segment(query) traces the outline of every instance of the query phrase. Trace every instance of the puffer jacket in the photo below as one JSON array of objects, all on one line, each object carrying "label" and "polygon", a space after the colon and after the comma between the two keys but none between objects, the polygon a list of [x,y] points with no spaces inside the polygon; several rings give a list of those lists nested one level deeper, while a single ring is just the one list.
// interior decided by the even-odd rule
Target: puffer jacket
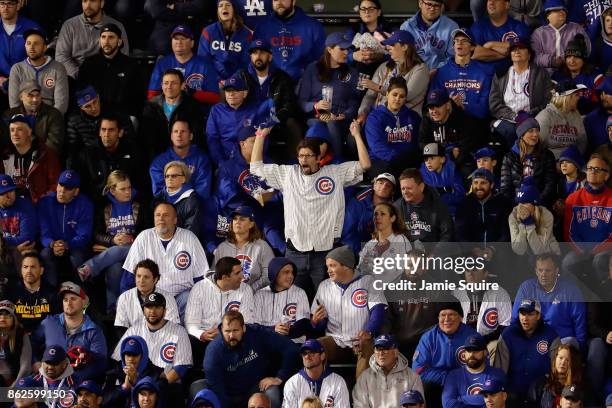
[{"label": "puffer jacket", "polygon": [[[548,208],[551,206],[555,198],[557,177],[555,157],[551,151],[547,149],[543,149],[538,158],[534,157],[533,172],[533,178],[540,193],[540,204]],[[501,178],[500,193],[515,203],[515,193],[520,187],[523,181],[523,164],[521,163],[519,149],[516,143],[510,151],[504,156],[501,169]]]},{"label": "puffer jacket", "polygon": [[361,374],[353,390],[353,408],[366,408],[370,407],[385,408],[394,408],[400,406],[399,402],[401,394],[406,390],[418,390],[424,396],[423,384],[420,377],[409,367],[408,360],[400,352],[396,366],[386,375],[381,367],[376,363],[374,354],[370,357],[369,362],[370,367]]}]

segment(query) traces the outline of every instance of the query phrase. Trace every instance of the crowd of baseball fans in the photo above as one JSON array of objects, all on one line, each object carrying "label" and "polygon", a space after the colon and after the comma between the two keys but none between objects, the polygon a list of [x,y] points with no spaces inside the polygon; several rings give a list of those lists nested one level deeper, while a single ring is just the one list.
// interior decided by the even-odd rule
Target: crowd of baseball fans
[{"label": "crowd of baseball fans", "polygon": [[[522,407],[563,408],[612,406],[612,8],[610,0],[470,0],[467,29],[448,17],[446,0],[418,0],[418,12],[396,28],[386,21],[380,0],[360,0],[350,30],[324,26],[291,0],[0,0],[0,229],[0,385],[16,391],[13,407],[270,408]],[[460,271],[424,267],[422,261],[452,254],[482,260]],[[412,261],[413,268],[394,264],[378,275],[380,260],[401,258]],[[437,290],[434,283],[462,281],[475,289]]]}]

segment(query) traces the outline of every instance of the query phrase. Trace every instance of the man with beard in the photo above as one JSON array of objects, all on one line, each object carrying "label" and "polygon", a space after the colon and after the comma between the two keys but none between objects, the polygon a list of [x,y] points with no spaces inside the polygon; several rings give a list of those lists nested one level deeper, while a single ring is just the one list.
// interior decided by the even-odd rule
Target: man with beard
[{"label": "man with beard", "polygon": [[350,401],[349,393],[344,379],[339,375],[331,371],[327,365],[325,352],[320,342],[314,339],[308,339],[300,348],[300,352],[304,367],[299,372],[288,379],[284,387],[283,404],[283,408],[299,408],[303,406],[302,402],[306,397],[316,396],[324,403],[331,402],[333,407],[350,407]]},{"label": "man with beard", "polygon": [[494,189],[495,177],[490,171],[484,168],[478,168],[471,175],[471,192],[458,207],[455,220],[455,239],[460,242],[480,243],[485,246],[498,242],[509,242],[510,236],[508,222],[499,222],[499,220],[507,220],[511,210],[507,200],[500,195],[493,193]]},{"label": "man with beard", "polygon": [[52,106],[44,102],[41,93],[42,87],[35,79],[23,81],[19,89],[20,105],[5,112],[3,116],[7,121],[13,116],[19,114],[26,116],[30,116],[34,118],[34,125],[33,132],[36,137],[41,143],[45,143],[47,148],[52,149],[58,156],[62,153],[64,137],[64,118],[61,112]]},{"label": "man with beard", "polygon": [[153,211],[155,227],[143,231],[138,235],[133,243],[123,266],[124,272],[121,283],[121,293],[135,286],[134,274],[136,265],[143,259],[151,259],[159,266],[160,276],[159,287],[175,297],[181,318],[183,318],[190,290],[197,281],[203,279],[205,271],[210,270],[205,253],[197,237],[191,231],[177,227],[177,220],[176,209],[171,203],[161,202],[155,206]]},{"label": "man with beard", "polygon": [[423,386],[420,377],[409,366],[407,358],[400,353],[394,338],[390,335],[379,335],[374,342],[374,353],[369,362],[370,367],[359,377],[353,391],[353,408],[367,408],[371,407],[388,408],[396,408],[401,401],[401,393],[406,390],[415,390],[423,394]]},{"label": "man with beard", "polygon": [[272,45],[272,53],[277,66],[288,74],[297,82],[306,66],[320,57],[324,49],[325,33],[322,24],[313,18],[306,15],[301,8],[296,7],[296,0],[276,0],[272,2],[273,14],[259,24],[254,38],[269,38]]},{"label": "man with beard", "polygon": [[612,76],[607,76],[600,84],[597,89],[599,92],[600,107],[594,110],[584,117],[584,124],[587,136],[588,136],[588,144],[591,149],[595,149],[600,146],[605,145],[609,143],[609,138],[607,122],[611,114],[612,116]]},{"label": "man with beard", "polygon": [[10,71],[9,82],[9,104],[12,109],[20,105],[19,92],[22,83],[28,80],[36,80],[41,88],[41,95],[43,102],[54,107],[64,115],[68,109],[69,95],[68,81],[66,71],[62,64],[50,57],[45,55],[47,48],[47,40],[45,35],[40,31],[36,29],[32,29],[25,32],[23,36],[25,43],[27,58],[19,63],[14,64]]},{"label": "man with beard", "polygon": [[498,342],[495,357],[492,363],[494,367],[500,368],[507,374],[507,388],[514,402],[526,403],[527,392],[531,384],[537,379],[547,374],[550,368],[550,354],[560,343],[559,337],[554,329],[542,320],[541,305],[537,300],[524,298],[517,303],[519,317],[501,335]]},{"label": "man with beard", "polygon": [[487,361],[487,347],[486,340],[479,334],[474,334],[466,339],[464,345],[466,365],[451,371],[445,379],[442,400],[444,408],[459,407],[468,407],[477,406],[485,408],[485,402],[481,392],[483,385],[487,380],[500,378],[504,378],[505,374],[501,369],[490,367]]},{"label": "man with beard", "polygon": [[[260,391],[265,392],[272,402],[272,408],[280,408],[281,400],[280,384],[297,371],[298,348],[290,339],[257,325],[245,325],[243,317],[238,311],[230,310],[223,315],[221,326],[221,336],[216,336],[208,347],[204,360],[204,370],[206,374],[206,387],[214,392],[219,398],[223,407],[244,407],[252,393]],[[277,372],[271,373],[270,363],[274,358],[280,358]]]},{"label": "man with beard", "polygon": [[181,392],[181,387],[179,381],[183,378],[192,364],[192,352],[187,332],[184,327],[165,319],[166,309],[166,301],[164,296],[155,292],[148,295],[143,302],[144,319],[128,329],[114,351],[112,358],[117,361],[122,361],[121,349],[124,339],[131,336],[139,336],[145,340],[149,353],[149,360],[164,373],[160,374],[160,379],[165,379],[170,386],[169,392]]},{"label": "man with beard", "polygon": [[100,408],[102,403],[102,391],[99,385],[95,382],[91,380],[85,380],[78,385],[75,390],[77,394],[77,400],[79,408]]},{"label": "man with beard", "polygon": [[8,297],[16,305],[15,314],[26,332],[30,333],[34,332],[42,321],[48,316],[59,312],[59,303],[56,291],[41,279],[44,270],[40,256],[35,252],[25,253],[22,259],[21,266],[21,278],[10,292]]},{"label": "man with beard", "polygon": [[300,140],[303,132],[301,120],[301,115],[294,90],[295,84],[289,75],[275,65],[270,44],[266,39],[254,39],[249,46],[249,52],[251,63],[245,71],[250,96],[259,104],[264,103],[268,98],[272,98],[274,108],[276,116],[280,122],[274,129],[270,136],[272,141],[281,140],[286,144],[283,152],[273,152],[277,163],[284,162],[291,156]]},{"label": "man with beard", "polygon": [[374,207],[380,203],[385,202],[390,202],[393,198],[394,194],[394,190],[397,184],[395,177],[389,173],[381,173],[374,178],[370,187],[350,199],[346,205],[343,229],[342,231],[341,242],[351,247],[353,251],[357,254],[361,251],[362,245],[370,240],[374,231],[373,215]]},{"label": "man with beard", "polygon": [[140,116],[145,94],[145,87],[140,70],[135,60],[119,51],[123,48],[122,31],[118,26],[111,23],[103,26],[100,31],[99,44],[99,52],[85,59],[79,71],[78,80],[78,87],[82,88],[91,84],[99,94],[102,104],[135,117]]},{"label": "man with beard", "polygon": [[35,361],[35,366],[39,364],[40,358],[40,352],[51,345],[58,344],[66,349],[71,361],[71,365],[74,369],[73,377],[77,382],[89,379],[102,379],[107,365],[107,346],[104,334],[99,326],[93,322],[89,316],[85,314],[85,310],[89,303],[89,298],[82,288],[72,282],[63,282],[59,291],[63,306],[63,313],[49,316],[43,320],[32,336],[33,361]]},{"label": "man with beard", "polygon": [[56,59],[65,66],[67,74],[76,80],[80,67],[86,58],[96,54],[99,49],[99,39],[102,28],[109,24],[115,24],[120,30],[124,48],[120,51],[129,56],[129,47],[125,29],[121,23],[107,15],[103,12],[104,0],[82,0],[82,7],[83,13],[67,20],[63,24],[60,30],[56,46]]},{"label": "man with beard", "polygon": [[[320,166],[321,153],[319,142],[310,137],[299,142],[297,150],[298,165],[286,165],[264,164],[262,160],[265,140],[270,129],[265,129],[258,132],[253,149],[250,169],[251,173],[263,178],[269,186],[283,192],[285,235],[287,242],[286,256],[297,266],[296,284],[302,287],[311,298],[319,284],[326,277],[325,257],[341,236],[345,208],[344,187],[353,185],[362,180],[364,172],[370,168],[371,164],[367,149],[359,132],[352,132],[357,148],[359,161],[346,162],[341,164]],[[351,126],[358,126],[355,121]]]}]

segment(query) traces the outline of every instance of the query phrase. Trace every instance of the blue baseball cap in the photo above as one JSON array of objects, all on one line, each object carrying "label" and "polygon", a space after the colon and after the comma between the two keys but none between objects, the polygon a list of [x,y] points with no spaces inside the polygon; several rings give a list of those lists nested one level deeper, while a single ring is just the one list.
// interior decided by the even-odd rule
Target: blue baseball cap
[{"label": "blue baseball cap", "polygon": [[546,0],[544,3],[544,7],[545,13],[558,10],[563,10],[567,12],[567,8],[562,0]]},{"label": "blue baseball cap", "polygon": [[519,312],[522,311],[529,313],[535,311],[541,312],[541,306],[539,301],[532,299],[523,299],[520,304],[519,308]]},{"label": "blue baseball cap", "polygon": [[454,40],[456,36],[460,35],[466,37],[472,44],[474,43],[473,38],[473,36],[471,32],[468,28],[457,28],[451,32],[451,38]]},{"label": "blue baseball cap", "polygon": [[99,96],[95,89],[91,86],[87,86],[87,87],[81,90],[76,92],[76,96],[77,104],[81,107],[86,104],[90,102]]},{"label": "blue baseball cap", "polygon": [[270,42],[266,40],[261,38],[257,38],[252,40],[249,45],[248,51],[250,52],[256,49],[260,49],[271,53],[271,47]]},{"label": "blue baseball cap", "polygon": [[519,47],[524,48],[531,51],[529,39],[520,37],[521,36],[513,36],[511,37],[506,41],[510,43],[510,50],[515,49],[513,48]]},{"label": "blue baseball cap", "polygon": [[421,393],[417,390],[408,390],[410,391],[405,391],[400,397],[400,403],[403,407],[403,405],[412,404],[421,404],[425,402],[423,397]]},{"label": "blue baseball cap", "polygon": [[16,187],[12,178],[12,177],[5,174],[0,174],[0,194],[4,194],[10,191],[16,190]]},{"label": "blue baseball cap", "polygon": [[248,217],[251,221],[255,221],[255,215],[252,208],[249,206],[244,205],[238,207],[230,213],[232,218],[236,215],[239,215],[244,217]]},{"label": "blue baseball cap", "polygon": [[380,335],[375,339],[374,343],[374,347],[385,349],[392,349],[397,348],[397,344],[393,336],[392,335],[382,334],[384,335]]},{"label": "blue baseball cap", "polygon": [[[574,143],[563,150],[559,158],[559,164],[563,161],[568,161],[572,163],[580,170],[584,165],[584,160],[578,148]],[[608,118],[608,123],[610,120]]]},{"label": "blue baseball cap", "polygon": [[448,102],[450,98],[446,88],[442,88],[440,89],[434,89],[429,92],[427,96],[426,105],[427,107],[432,106],[440,106]]},{"label": "blue baseball cap", "polygon": [[43,362],[48,363],[55,365],[59,364],[67,358],[66,352],[61,345],[51,345],[45,349],[42,359]]},{"label": "blue baseball cap", "polygon": [[481,389],[480,394],[494,394],[505,390],[505,383],[504,379],[496,376],[492,376],[487,378],[484,383]]},{"label": "blue baseball cap", "polygon": [[337,46],[344,49],[349,49],[352,45],[351,38],[348,33],[344,32],[333,32],[326,37],[325,44],[326,47],[330,47]]},{"label": "blue baseball cap", "polygon": [[58,180],[58,184],[71,189],[75,188],[80,187],[80,175],[76,171],[72,170],[64,170],[60,175]]},{"label": "blue baseball cap", "polygon": [[480,351],[486,349],[486,341],[482,335],[477,333],[467,337],[464,343],[464,349],[470,351]]},{"label": "blue baseball cap", "polygon": [[102,395],[102,391],[99,385],[95,382],[91,380],[84,380],[75,389],[77,393],[82,389],[86,390],[97,395],[97,396],[101,396]]},{"label": "blue baseball cap", "polygon": [[609,95],[612,95],[612,76],[608,76],[598,85],[597,90],[605,93]]},{"label": "blue baseball cap", "polygon": [[124,342],[124,344],[122,352],[123,354],[128,353],[134,355],[139,355],[143,354],[143,350],[141,345],[140,342],[135,339],[136,336],[129,336]]},{"label": "blue baseball cap", "polygon": [[318,340],[314,339],[307,339],[300,348],[300,352],[302,352],[306,350],[310,350],[319,353],[324,352],[324,350],[321,344]]},{"label": "blue baseball cap", "polygon": [[10,117],[8,121],[8,125],[15,123],[23,123],[27,124],[32,130],[34,127],[34,117],[31,115],[15,114]]},{"label": "blue baseball cap", "polygon": [[171,38],[178,34],[186,37],[192,39],[194,39],[193,33],[190,27],[186,25],[177,25],[173,30],[171,34]]},{"label": "blue baseball cap", "polygon": [[484,168],[477,168],[469,177],[473,180],[478,178],[485,179],[491,183],[495,182],[495,178],[493,174],[488,170]]},{"label": "blue baseball cap", "polygon": [[232,89],[239,91],[244,91],[248,89],[246,82],[240,72],[236,72],[229,78],[223,81],[222,88],[223,90]]},{"label": "blue baseball cap", "polygon": [[489,147],[485,147],[478,149],[474,154],[475,161],[476,160],[486,157],[489,157],[493,159],[496,159],[496,152],[493,148]]},{"label": "blue baseball cap", "polygon": [[393,45],[397,43],[404,44],[410,44],[415,45],[415,40],[413,36],[410,32],[403,30],[398,30],[393,32],[391,36],[380,43],[383,45]]}]

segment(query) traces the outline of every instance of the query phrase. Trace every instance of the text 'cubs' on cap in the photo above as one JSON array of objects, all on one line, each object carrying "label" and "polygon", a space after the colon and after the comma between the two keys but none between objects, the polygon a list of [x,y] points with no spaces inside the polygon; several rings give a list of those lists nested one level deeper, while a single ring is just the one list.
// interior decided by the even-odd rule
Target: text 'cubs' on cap
[{"label": "text 'cubs' on cap", "polygon": [[157,292],[153,292],[147,296],[146,297],[143,302],[143,307],[152,306],[152,307],[159,306],[166,306],[166,301],[165,297],[161,294]]},{"label": "text 'cubs' on cap", "polygon": [[384,349],[392,349],[397,348],[397,344],[393,336],[386,334],[382,334],[384,335],[380,335],[375,339],[374,343],[374,347]]},{"label": "text 'cubs' on cap", "polygon": [[400,403],[403,407],[403,405],[414,404],[420,404],[424,403],[424,399],[421,393],[417,390],[410,390],[403,393],[402,394],[400,398]]},{"label": "text 'cubs' on cap", "polygon": [[398,30],[393,32],[391,36],[385,40],[380,43],[383,45],[393,45],[397,43],[404,45],[410,44],[415,45],[415,40],[413,36],[410,32],[403,30]]},{"label": "text 'cubs' on cap", "polygon": [[16,187],[12,178],[12,177],[5,174],[0,174],[0,194],[4,194],[10,191],[16,190]]},{"label": "text 'cubs' on cap", "polygon": [[310,350],[319,353],[323,352],[324,350],[321,344],[318,340],[314,339],[309,339],[304,342],[304,343],[300,348],[300,352],[307,351],[305,350]]},{"label": "text 'cubs' on cap", "polygon": [[541,306],[539,301],[532,299],[523,299],[520,304],[519,309],[519,313],[520,311],[529,312],[527,313],[535,311],[540,312],[541,312]]},{"label": "text 'cubs' on cap", "polygon": [[177,25],[173,30],[170,37],[174,37],[176,35],[182,35],[188,38],[192,39],[194,38],[193,33],[190,27],[185,25]]},{"label": "text 'cubs' on cap", "polygon": [[464,343],[465,350],[472,351],[480,351],[486,349],[486,341],[482,335],[477,333],[467,337]]},{"label": "text 'cubs' on cap", "polygon": [[58,180],[58,184],[68,188],[75,188],[80,187],[80,174],[73,170],[64,170],[60,175]]},{"label": "text 'cubs' on cap", "polygon": [[80,390],[86,390],[98,396],[102,396],[102,391],[100,387],[95,381],[90,380],[86,380],[82,382],[76,387],[76,390],[77,394]]},{"label": "text 'cubs' on cap", "polygon": [[49,345],[45,350],[42,359],[43,362],[48,363],[54,365],[58,364],[63,361],[67,358],[66,352],[61,345]]},{"label": "text 'cubs' on cap", "polygon": [[388,173],[384,172],[386,173],[382,173],[376,176],[373,181],[374,182],[381,180],[386,180],[390,182],[395,186],[397,185],[396,180],[394,176],[392,174]]}]

